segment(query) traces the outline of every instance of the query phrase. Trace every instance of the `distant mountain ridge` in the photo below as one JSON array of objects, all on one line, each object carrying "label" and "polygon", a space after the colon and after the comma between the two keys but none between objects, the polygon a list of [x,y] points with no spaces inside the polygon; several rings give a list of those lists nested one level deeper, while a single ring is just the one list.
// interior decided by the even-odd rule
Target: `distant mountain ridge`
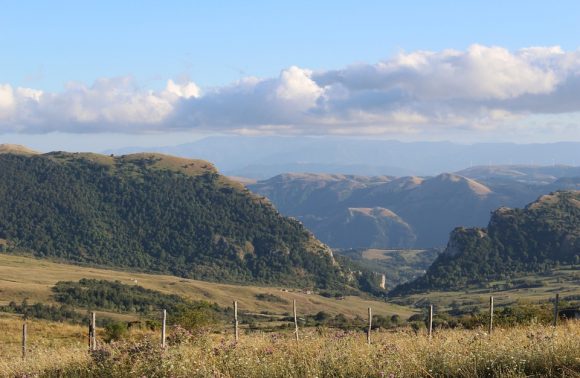
[{"label": "distant mountain ridge", "polygon": [[457,174],[475,179],[480,181],[501,182],[518,182],[532,184],[550,184],[561,178],[580,177],[580,167],[569,166],[565,165],[535,166],[525,165],[507,165],[503,166],[479,166],[465,169],[457,172]]},{"label": "distant mountain ridge", "polygon": [[212,164],[203,160],[194,160],[151,153],[143,153],[121,156],[60,152],[33,154],[8,148],[0,156],[0,235],[2,250],[27,250],[39,257],[49,257],[67,261],[169,273],[181,276],[213,281],[265,283],[305,287],[357,287],[356,279],[339,265],[328,248],[296,221],[282,216],[267,202],[253,195],[241,185],[220,175]]},{"label": "distant mountain ridge", "polygon": [[434,262],[425,275],[412,282],[401,285],[391,293],[396,295],[429,290],[452,290],[461,289],[470,284],[479,284],[520,272],[538,272],[556,264],[580,264],[580,191],[560,191],[542,196],[522,209],[500,208],[492,213],[488,226],[484,228],[456,228],[451,235],[446,249]]},{"label": "distant mountain ridge", "polygon": [[[372,176],[388,175],[393,176],[432,176],[445,172],[455,172],[470,166],[527,165],[551,166],[555,164],[580,165],[580,142],[541,143],[531,144],[501,143],[485,143],[463,144],[447,142],[404,142],[392,140],[368,139],[341,137],[286,137],[266,136],[260,137],[238,136],[212,136],[191,143],[174,146],[147,148],[148,150],[186,157],[202,158],[213,162],[224,174],[259,179],[266,179],[283,173],[294,172],[327,173]],[[125,154],[145,150],[141,147],[129,148],[106,151],[106,153]]]},{"label": "distant mountain ridge", "polygon": [[[270,199],[282,213],[299,219],[323,241],[334,248],[427,248],[445,245],[451,231],[458,226],[485,226],[490,212],[502,206],[515,207],[522,206],[543,194],[560,189],[580,189],[580,178],[559,176],[567,174],[576,174],[580,169],[572,167],[476,167],[455,173],[446,173],[431,177],[358,176],[354,175],[308,174],[284,174],[248,185],[251,190]],[[383,209],[391,213],[391,217],[380,217],[359,213],[355,215],[348,209],[374,209]]]}]

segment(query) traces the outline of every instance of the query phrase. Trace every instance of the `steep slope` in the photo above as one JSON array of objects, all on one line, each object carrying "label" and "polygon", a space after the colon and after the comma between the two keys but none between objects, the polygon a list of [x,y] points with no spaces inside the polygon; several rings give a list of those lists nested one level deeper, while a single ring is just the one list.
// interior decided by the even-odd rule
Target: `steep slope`
[{"label": "steep slope", "polygon": [[381,184],[389,182],[391,178],[387,176],[380,176],[374,177],[334,174],[290,173],[276,176],[270,179],[261,181],[247,187],[251,190],[265,196],[274,203],[282,213],[292,216],[301,216],[310,214],[323,215],[333,214],[336,210],[336,204],[341,202],[348,198],[357,190],[374,187]]},{"label": "steep slope", "polygon": [[220,175],[209,162],[145,153],[123,156],[56,152],[42,155],[0,154],[0,240],[4,239],[8,250],[27,250],[41,257],[52,257],[67,261],[163,272],[199,279],[235,282],[256,282],[327,287],[337,287],[347,283],[347,275],[336,263],[329,248],[317,240],[297,221],[283,217],[268,203],[252,195],[241,185]]},{"label": "steep slope", "polygon": [[[427,248],[444,245],[451,230],[460,225],[474,226],[485,225],[490,211],[502,205],[511,205],[509,198],[474,180],[454,174],[443,174],[432,178],[410,177],[395,178],[382,176],[374,177],[335,175],[294,174],[278,176],[247,187],[267,197],[285,214],[298,218],[324,242],[335,248],[405,248],[414,247]],[[394,213],[397,217],[362,217],[360,213],[354,218],[349,209],[382,208]]]},{"label": "steep slope", "polygon": [[[416,236],[411,226],[408,224],[396,214],[388,209],[378,207],[374,208],[348,208],[333,217],[326,222],[316,227],[310,229],[323,240],[332,240],[334,244],[340,245],[343,248],[356,248],[362,245],[367,245],[371,247],[380,247],[385,245],[389,245],[398,248],[408,248],[415,243]],[[309,225],[308,218],[304,222]]]},{"label": "steep slope", "polygon": [[483,282],[519,272],[541,271],[555,264],[580,264],[580,191],[561,191],[543,196],[523,209],[500,208],[493,213],[487,228],[458,228],[453,231],[446,249],[435,261],[424,276],[411,283],[399,286],[393,294],[407,293],[413,291],[461,289],[469,284]]},{"label": "steep slope", "polygon": [[390,200],[386,205],[402,217],[407,222],[412,225],[417,235],[416,246],[426,247],[444,245],[450,231],[456,227],[462,225],[472,226],[485,224],[491,210],[503,204],[502,198],[494,193],[490,188],[473,180],[455,174],[442,174],[435,177],[424,180],[421,184],[412,189],[403,193],[398,200]]}]

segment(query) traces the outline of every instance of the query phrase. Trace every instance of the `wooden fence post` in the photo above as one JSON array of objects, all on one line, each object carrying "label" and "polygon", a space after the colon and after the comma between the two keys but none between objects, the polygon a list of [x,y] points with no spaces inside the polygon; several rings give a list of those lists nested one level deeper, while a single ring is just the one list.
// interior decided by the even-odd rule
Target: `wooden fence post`
[{"label": "wooden fence post", "polygon": [[27,324],[26,321],[23,325],[22,330],[22,359],[24,360],[26,357],[27,348],[26,350],[27,339]]},{"label": "wooden fence post", "polygon": [[93,351],[92,350],[92,336],[93,332],[92,325],[92,315],[90,319],[89,318],[88,336],[88,340],[89,352]]},{"label": "wooden fence post", "polygon": [[429,309],[428,328],[428,333],[430,339],[432,337],[433,319],[433,305],[430,305]]},{"label": "wooden fence post", "polygon": [[295,332],[295,336],[297,342],[299,339],[298,326],[297,319],[297,315],[296,300],[293,300],[293,312],[294,318]]},{"label": "wooden fence post", "polygon": [[372,310],[370,306],[368,309],[368,318],[369,324],[368,322],[367,338],[367,342],[370,346],[371,342],[371,337],[372,319]]},{"label": "wooden fence post", "polygon": [[91,315],[89,327],[89,351],[91,352],[96,350],[96,313],[92,311]]},{"label": "wooden fence post", "polygon": [[238,305],[237,301],[234,301],[234,323],[235,341],[238,342],[239,340],[239,332],[238,313]]},{"label": "wooden fence post", "polygon": [[163,309],[162,314],[162,320],[161,339],[161,344],[162,348],[165,348],[166,344],[166,326],[167,314],[166,309]]},{"label": "wooden fence post", "polygon": [[493,331],[493,324],[494,306],[494,300],[493,296],[490,296],[489,313],[489,321],[488,334],[491,335]]},{"label": "wooden fence post", "polygon": [[554,316],[553,325],[554,327],[557,326],[558,321],[559,309],[559,294],[557,293],[555,298],[554,309]]}]

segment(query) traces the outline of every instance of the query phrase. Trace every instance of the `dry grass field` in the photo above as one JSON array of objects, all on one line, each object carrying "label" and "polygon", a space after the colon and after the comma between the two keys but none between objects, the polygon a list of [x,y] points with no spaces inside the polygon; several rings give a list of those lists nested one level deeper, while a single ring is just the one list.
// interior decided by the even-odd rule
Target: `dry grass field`
[{"label": "dry grass field", "polygon": [[432,339],[422,333],[416,334],[406,327],[393,331],[373,332],[371,345],[367,345],[364,334],[322,329],[301,331],[301,339],[297,342],[290,333],[242,333],[239,343],[235,343],[231,334],[204,332],[193,335],[173,329],[168,338],[169,344],[166,349],[160,348],[157,334],[134,334],[129,339],[109,344],[100,344],[99,349],[91,356],[87,351],[85,330],[81,327],[38,321],[29,322],[30,335],[28,355],[25,361],[20,358],[19,343],[21,320],[14,318],[0,317],[0,376],[32,377],[36,376],[59,377],[314,377],[580,377],[580,322],[569,321],[555,328],[535,324],[495,330],[491,336],[480,330],[436,330]]},{"label": "dry grass field", "polygon": [[407,318],[417,311],[408,307],[352,296],[339,300],[288,288],[265,287],[212,283],[187,279],[166,275],[158,275],[102,269],[64,264],[26,257],[0,254],[0,305],[13,301],[19,302],[26,298],[31,302],[51,303],[51,289],[57,281],[77,281],[83,278],[90,278],[117,281],[127,284],[135,284],[151,289],[178,295],[195,300],[205,300],[226,307],[231,305],[233,300],[237,300],[241,312],[259,312],[264,311],[281,314],[291,312],[291,304],[261,301],[255,297],[259,294],[273,294],[291,303],[295,298],[301,313],[312,314],[323,311],[333,314],[341,313],[352,318],[357,315],[366,316],[367,308],[372,307],[375,314],[390,315],[397,314],[403,318]]}]

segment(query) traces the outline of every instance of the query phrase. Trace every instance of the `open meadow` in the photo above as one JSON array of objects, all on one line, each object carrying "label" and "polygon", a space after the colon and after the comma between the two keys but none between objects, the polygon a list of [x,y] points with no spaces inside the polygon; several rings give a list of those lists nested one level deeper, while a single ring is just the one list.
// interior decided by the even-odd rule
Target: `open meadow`
[{"label": "open meadow", "polygon": [[[301,290],[279,287],[264,287],[247,285],[225,284],[186,279],[168,275],[147,274],[58,263],[28,257],[0,254],[0,305],[5,305],[12,301],[19,302],[26,298],[29,303],[52,303],[52,287],[59,281],[77,281],[83,278],[117,281],[130,285],[136,284],[145,288],[178,295],[193,300],[204,300],[225,307],[231,306],[234,299],[238,301],[241,312],[264,312],[281,314],[290,312],[292,300],[296,300],[301,313],[311,314],[323,311],[333,314],[343,314],[347,316],[365,316],[368,307],[372,307],[376,313],[390,316],[396,314],[403,318],[407,318],[418,311],[412,308],[356,296],[348,296],[339,299],[328,298]],[[261,294],[269,294],[282,298],[284,302],[258,300],[256,296]]]}]

